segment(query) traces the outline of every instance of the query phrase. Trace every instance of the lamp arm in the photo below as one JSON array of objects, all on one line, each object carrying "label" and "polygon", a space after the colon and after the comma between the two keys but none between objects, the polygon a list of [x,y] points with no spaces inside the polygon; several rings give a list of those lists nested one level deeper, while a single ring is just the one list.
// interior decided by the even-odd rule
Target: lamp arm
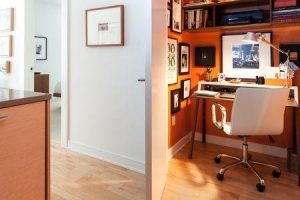
[{"label": "lamp arm", "polygon": [[260,35],[258,35],[258,38],[263,42],[267,44],[273,48],[281,53],[286,55],[289,60],[289,52],[287,52],[277,47],[265,39],[264,36]]}]

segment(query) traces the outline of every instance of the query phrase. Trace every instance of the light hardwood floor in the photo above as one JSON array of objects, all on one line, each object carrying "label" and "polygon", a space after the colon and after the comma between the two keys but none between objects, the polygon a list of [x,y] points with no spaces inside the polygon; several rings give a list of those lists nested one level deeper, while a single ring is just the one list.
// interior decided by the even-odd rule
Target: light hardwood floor
[{"label": "light hardwood floor", "polygon": [[145,179],[144,175],[139,174],[121,167],[116,166],[93,158],[68,151],[60,147],[59,143],[52,140],[51,149],[51,182],[52,196],[51,200],[141,200],[145,199]]},{"label": "light hardwood floor", "polygon": [[271,170],[267,168],[257,167],[258,171],[264,176],[266,183],[266,189],[264,193],[257,192],[256,187],[258,180],[252,172],[242,167],[237,167],[227,171],[223,183],[216,180],[216,175],[220,168],[233,160],[225,159],[219,164],[215,164],[213,160],[218,153],[226,153],[240,157],[242,151],[240,150],[209,144],[196,143],[194,151],[194,157],[191,161],[187,157],[189,148],[189,144],[173,157],[173,159],[169,161],[169,170],[163,200],[192,200],[196,199],[215,200],[224,200],[247,199],[257,200],[261,199],[268,200],[300,200],[300,187],[297,187],[296,176],[285,171],[285,160],[278,158],[255,153],[252,153],[252,159],[274,164],[280,166],[282,170],[282,176],[278,179],[273,178],[271,174]]}]

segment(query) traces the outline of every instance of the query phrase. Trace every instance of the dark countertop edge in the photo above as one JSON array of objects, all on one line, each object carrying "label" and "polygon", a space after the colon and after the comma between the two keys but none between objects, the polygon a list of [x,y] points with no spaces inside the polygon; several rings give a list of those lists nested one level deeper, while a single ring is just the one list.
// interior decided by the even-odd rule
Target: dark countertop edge
[{"label": "dark countertop edge", "polygon": [[4,108],[16,106],[21,105],[33,103],[44,101],[50,100],[51,98],[51,94],[43,94],[43,95],[27,97],[22,98],[18,99],[8,100],[4,101],[0,101],[0,108]]}]

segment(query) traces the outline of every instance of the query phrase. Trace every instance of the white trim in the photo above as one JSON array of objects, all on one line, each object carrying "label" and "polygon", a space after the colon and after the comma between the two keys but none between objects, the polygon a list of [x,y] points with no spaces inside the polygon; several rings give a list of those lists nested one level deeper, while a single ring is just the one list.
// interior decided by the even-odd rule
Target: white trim
[{"label": "white trim", "polygon": [[135,171],[139,173],[145,174],[145,163],[138,161],[128,157],[109,152],[99,149],[94,148],[87,145],[82,144],[75,142],[69,141],[68,145],[68,149],[72,151],[76,152],[93,157],[110,163],[113,164]]},{"label": "white trim", "polygon": [[169,154],[167,156],[168,160],[169,160],[173,158],[175,154],[179,151],[185,146],[189,143],[191,137],[191,133],[185,136],[178,142],[170,148],[169,148],[167,153]]},{"label": "white trim", "polygon": [[[282,158],[287,158],[287,149],[268,145],[261,144],[250,142],[248,142],[249,146],[248,145],[249,151],[250,151],[264,154]],[[206,142],[212,144],[234,148],[242,150],[241,149],[242,142],[239,140],[228,138],[217,136],[207,134],[206,137]],[[184,137],[172,147],[168,150],[168,158],[170,159],[181,149],[189,142],[191,137],[192,133],[190,133]],[[202,134],[200,133],[196,133],[195,136],[195,141],[202,141]]]},{"label": "white trim", "polygon": [[69,31],[69,0],[62,0],[61,5],[61,29],[62,27],[61,34],[62,42],[61,49],[62,47],[61,61],[62,65],[61,70],[61,91],[62,95],[61,100],[61,146],[65,148],[69,147],[68,146],[69,132],[69,35],[68,37]]}]

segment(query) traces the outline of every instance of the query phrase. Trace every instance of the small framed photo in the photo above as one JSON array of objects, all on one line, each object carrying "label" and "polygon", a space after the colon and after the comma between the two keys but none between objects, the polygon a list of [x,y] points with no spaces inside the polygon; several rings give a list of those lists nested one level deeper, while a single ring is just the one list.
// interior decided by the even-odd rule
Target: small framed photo
[{"label": "small framed photo", "polygon": [[45,37],[35,36],[35,46],[36,60],[47,60],[47,37]]},{"label": "small framed photo", "polygon": [[181,104],[181,90],[179,89],[174,89],[176,90],[172,90],[171,93],[171,113],[173,114],[180,111],[181,107],[180,102]]},{"label": "small framed photo", "polygon": [[90,47],[113,46],[124,46],[124,5],[118,5],[116,6],[105,7],[99,8],[86,10],[86,46]]},{"label": "small framed photo", "polygon": [[191,79],[185,79],[187,80],[182,80],[181,83],[181,90],[182,90],[181,94],[182,100],[185,100],[189,98],[191,93]]},{"label": "small framed photo", "polygon": [[167,50],[168,48],[167,61],[168,81],[168,85],[176,84],[178,81],[178,39],[168,38],[168,43]]},{"label": "small framed photo", "polygon": [[182,33],[182,0],[171,0],[171,5],[172,15],[171,20],[172,18],[171,29],[173,32]]},{"label": "small framed photo", "polygon": [[12,8],[8,8],[4,9],[0,9],[0,32],[9,31],[13,31],[14,27],[14,9]]},{"label": "small framed photo", "polygon": [[181,43],[179,45],[179,73],[180,75],[189,74],[190,72],[190,46],[189,44]]},{"label": "small framed photo", "polygon": [[[300,44],[280,44],[280,49],[285,50],[283,51],[289,52],[289,57],[290,61],[295,63],[296,65],[300,66]],[[280,63],[284,63],[285,62],[287,58],[286,55],[280,53],[279,55],[279,59]]]},{"label": "small framed photo", "polygon": [[12,36],[0,36],[0,57],[11,57],[12,55]]}]

